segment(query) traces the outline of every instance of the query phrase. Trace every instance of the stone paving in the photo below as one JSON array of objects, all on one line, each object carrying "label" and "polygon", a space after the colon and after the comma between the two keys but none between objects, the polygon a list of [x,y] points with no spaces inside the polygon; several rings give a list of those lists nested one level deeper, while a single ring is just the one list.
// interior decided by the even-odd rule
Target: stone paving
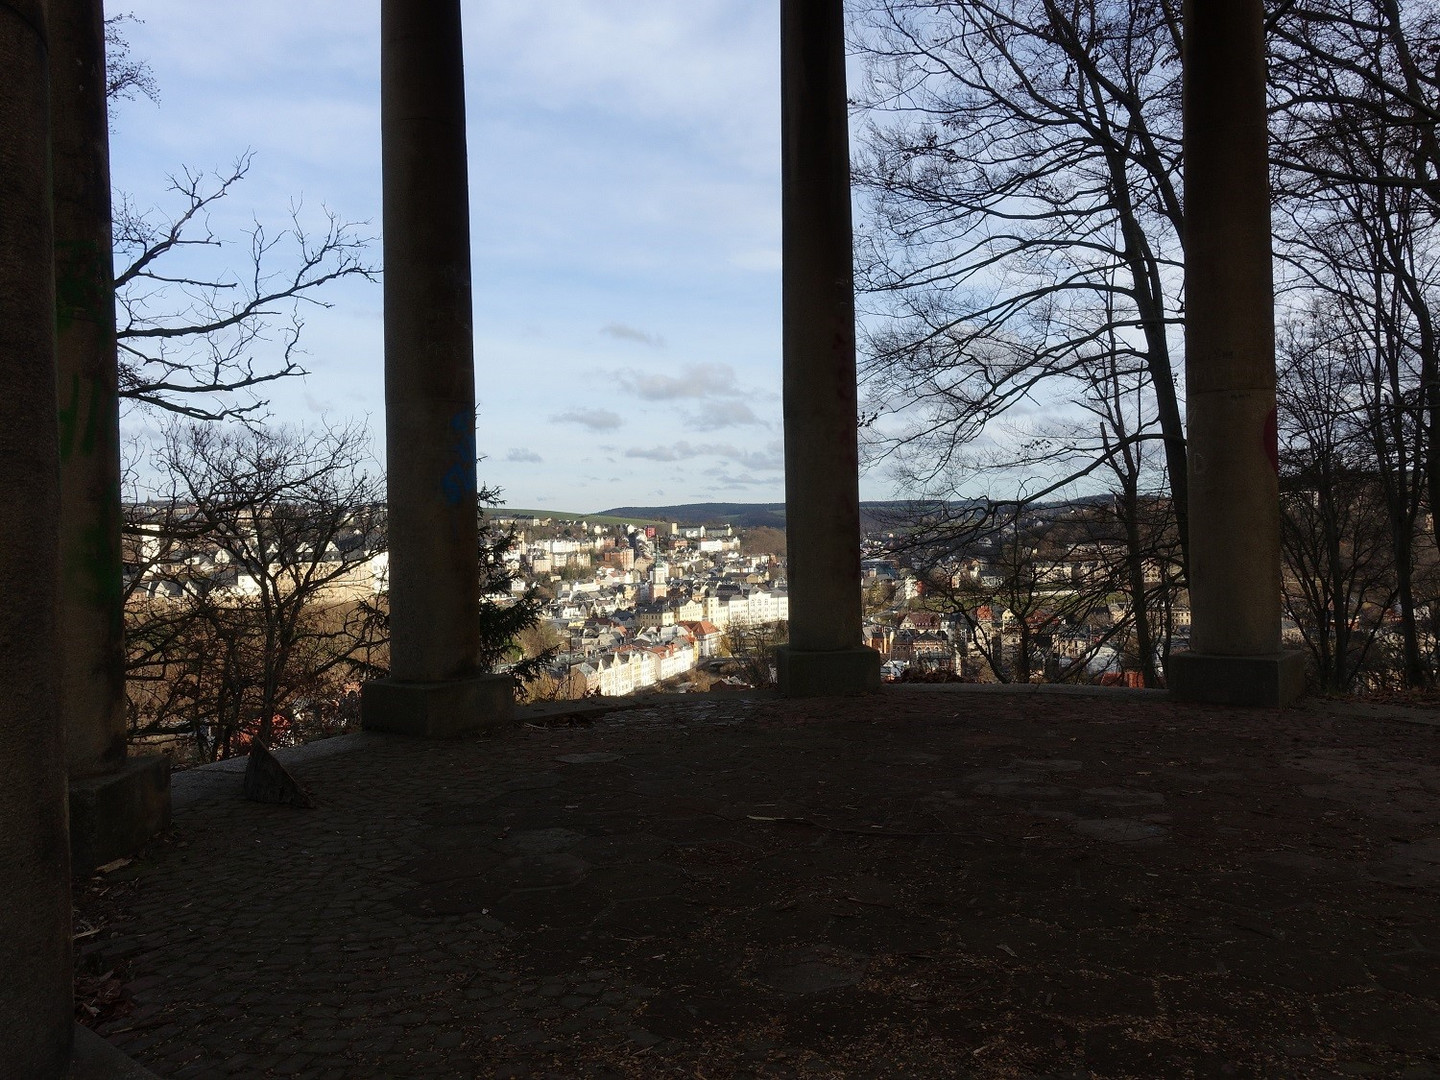
[{"label": "stone paving", "polygon": [[1138,1077],[1440,1077],[1440,727],[1308,706],[1283,712],[1182,706],[1149,694],[1084,697],[893,691],[870,697],[808,702],[698,696],[611,715],[582,727],[524,727],[498,739],[432,743],[366,735],[293,766],[320,806],[308,811],[246,803],[218,784],[176,810],[174,835],[82,894],[81,914],[106,924],[79,944],[84,968],[118,972],[133,1006],[99,1030],[162,1077]]}]

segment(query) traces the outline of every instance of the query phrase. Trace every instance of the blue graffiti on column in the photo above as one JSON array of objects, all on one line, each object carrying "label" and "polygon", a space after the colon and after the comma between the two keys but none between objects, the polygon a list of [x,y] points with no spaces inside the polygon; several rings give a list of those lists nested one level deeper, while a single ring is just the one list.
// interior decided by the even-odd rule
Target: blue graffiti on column
[{"label": "blue graffiti on column", "polygon": [[472,500],[477,489],[476,450],[476,439],[473,413],[467,409],[455,414],[449,424],[454,436],[451,451],[454,460],[443,477],[442,488],[446,501],[453,506],[461,506],[468,500]]}]

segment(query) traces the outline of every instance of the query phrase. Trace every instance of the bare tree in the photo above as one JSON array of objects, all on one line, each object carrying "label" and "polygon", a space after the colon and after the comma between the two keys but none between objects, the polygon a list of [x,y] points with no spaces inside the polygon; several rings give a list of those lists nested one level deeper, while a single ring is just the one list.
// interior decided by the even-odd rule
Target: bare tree
[{"label": "bare tree", "polygon": [[[137,733],[189,727],[209,754],[225,756],[251,738],[272,744],[278,717],[293,725],[308,702],[334,692],[332,675],[354,682],[383,670],[384,620],[373,577],[385,551],[380,483],[367,468],[368,439],[357,425],[315,431],[177,423],[168,428],[158,462],[172,485],[161,502],[174,532],[159,539],[164,561],[151,558],[147,577],[159,595],[143,606],[132,603],[131,673],[140,700]],[[162,683],[160,698],[144,688]],[[131,535],[143,540],[146,530],[136,528]]]},{"label": "bare tree", "polygon": [[788,641],[788,622],[757,622],[738,620],[729,623],[723,632],[722,649],[736,661],[738,676],[753,687],[760,688],[774,686],[775,680],[776,649]]},{"label": "bare tree", "polygon": [[1300,629],[1323,689],[1344,694],[1381,660],[1379,642],[1387,615],[1396,599],[1396,579],[1388,517],[1368,431],[1369,416],[1355,382],[1354,359],[1345,349],[1346,337],[1321,310],[1312,310],[1307,321],[1285,327],[1281,348],[1280,460],[1282,472],[1282,542],[1286,570],[1283,593],[1286,610]]},{"label": "bare tree", "polygon": [[[364,256],[370,241],[355,224],[324,208],[320,231],[311,233],[301,204],[292,205],[289,226],[273,233],[257,220],[239,241],[221,239],[210,226],[209,212],[247,176],[254,156],[247,151],[226,171],[207,174],[186,170],[170,178],[168,190],[177,200],[171,211],[137,211],[128,197],[117,198],[114,225],[121,397],[195,419],[235,418],[260,411],[266,402],[254,391],[281,378],[305,374],[299,351],[304,307],[330,307],[318,293],[333,283],[353,276],[374,282],[379,274]],[[231,250],[245,251],[239,270],[199,257]]]},{"label": "bare tree", "polygon": [[[911,490],[942,499],[955,463],[968,464],[982,432],[997,445],[990,462],[1025,460],[1025,438],[997,436],[996,423],[1040,409],[1059,410],[1090,384],[1098,343],[1122,342],[1127,365],[1139,378],[1153,430],[1111,433],[1111,440],[1154,439],[1163,449],[1163,481],[1172,495],[1184,562],[1186,452],[1170,339],[1178,322],[1181,254],[1178,10],[1162,0],[1026,0],[1016,3],[874,0],[859,7],[854,37],[869,74],[859,102],[867,120],[854,170],[865,208],[856,264],[869,299],[866,378],[873,448],[896,461]],[[1049,459],[1032,498],[1054,494],[1095,469],[1097,459]]]},{"label": "bare tree", "polygon": [[[305,373],[299,357],[304,308],[328,308],[321,291],[344,278],[378,279],[378,269],[365,258],[370,239],[362,222],[349,221],[325,206],[314,216],[298,200],[290,208],[288,224],[277,230],[255,221],[237,236],[222,236],[211,226],[211,214],[248,175],[254,155],[246,150],[228,168],[211,173],[186,167],[168,178],[169,206],[142,208],[122,191],[112,198],[120,397],[195,419],[228,419],[258,413],[266,404],[258,391],[276,380]],[[134,16],[118,15],[106,20],[107,95],[112,102],[142,96],[158,102],[158,83],[148,63],[133,59],[122,29]]]},{"label": "bare tree", "polygon": [[123,32],[124,24],[142,22],[131,13],[123,13],[106,18],[104,32],[106,51],[106,97],[108,101],[131,100],[142,96],[157,104],[159,99],[158,83],[148,62],[132,58],[129,43]]},{"label": "bare tree", "polygon": [[[926,584],[925,608],[960,616],[975,652],[998,682],[1065,681],[1084,677],[1087,665],[1104,645],[1118,640],[1130,621],[1109,618],[1109,599],[1123,590],[1122,561],[1107,554],[1122,543],[1105,514],[1093,507],[1037,508],[977,504],[971,507],[967,526],[951,508],[936,508],[926,515],[907,514],[911,529],[893,545],[896,556],[914,567]],[[1080,646],[1067,656],[1066,639]]]},{"label": "bare tree", "polygon": [[[1435,63],[1440,32],[1440,11],[1431,0],[1279,0],[1272,5],[1268,20],[1272,111],[1281,126],[1271,152],[1284,183],[1304,175],[1318,183],[1362,181],[1415,190],[1440,207],[1440,146],[1435,129],[1440,120],[1440,69]],[[1413,136],[1410,153],[1380,171],[1352,172],[1332,159],[1330,143],[1337,109],[1372,130],[1407,129]]]},{"label": "bare tree", "polygon": [[[132,737],[177,735],[194,738],[204,759],[244,752],[253,738],[270,745],[279,735],[300,740],[356,716],[358,683],[388,674],[389,640],[386,516],[381,479],[371,470],[367,434],[359,424],[316,429],[176,421],[169,426],[155,466],[165,482],[157,498],[129,501],[126,540],[128,682]],[[517,645],[537,628],[540,606],[533,589],[514,593],[515,569],[508,556],[515,534],[483,521],[478,552],[482,594],[476,599],[481,641],[480,670],[507,670],[521,694],[553,663],[557,648],[542,638],[517,657]],[[500,492],[482,487],[481,502],[493,506]]]},{"label": "bare tree", "polygon": [[[856,42],[870,73],[859,102],[869,124],[855,165],[867,211],[856,258],[870,297],[868,378],[872,445],[931,506],[995,477],[1020,506],[1106,474],[1126,537],[1136,653],[1149,658],[1155,635],[1142,596],[1155,598],[1162,629],[1185,564],[1184,444],[1170,354],[1182,283],[1178,4],[1167,0],[1023,0],[1018,5],[954,0],[868,0],[857,5]],[[1420,686],[1434,677],[1424,613],[1435,606],[1425,525],[1440,498],[1440,329],[1433,318],[1440,275],[1440,62],[1440,5],[1433,0],[1276,0],[1269,9],[1273,176],[1282,304],[1292,319],[1323,322],[1325,332],[1292,357],[1284,388],[1301,395],[1285,415],[1287,596],[1330,686],[1348,685],[1373,644],[1355,612],[1383,601],[1392,580],[1402,680]],[[1175,523],[1147,528],[1156,551],[1144,551],[1138,526],[1168,485]],[[1347,442],[1327,447],[1321,410],[1346,407]],[[1356,514],[1365,507],[1384,521],[1388,550],[1381,553]],[[1325,378],[1341,380],[1335,401],[1301,367],[1323,355]],[[1139,567],[1159,562],[1163,586],[1140,582]],[[1178,566],[1161,554],[1168,535],[1180,541]],[[1163,469],[1145,459],[1152,440],[1163,448]]]},{"label": "bare tree", "polygon": [[1417,532],[1426,506],[1440,496],[1440,476],[1433,461],[1440,433],[1440,333],[1433,314],[1440,280],[1440,251],[1436,234],[1433,81],[1417,68],[1416,57],[1440,50],[1440,25],[1432,4],[1409,4],[1403,17],[1399,0],[1330,0],[1316,4],[1282,6],[1275,21],[1278,82],[1275,147],[1281,253],[1300,317],[1316,306],[1326,311],[1327,349],[1344,356],[1344,363],[1327,365],[1332,375],[1341,375],[1364,425],[1370,463],[1389,532],[1406,686],[1426,685],[1434,678],[1418,623],[1427,601],[1416,582]]},{"label": "bare tree", "polygon": [[1082,516],[1095,569],[1093,581],[1107,583],[1127,599],[1120,642],[1146,687],[1158,687],[1171,650],[1174,627],[1169,615],[1185,573],[1183,546],[1172,500],[1156,484],[1165,473],[1150,460],[1159,432],[1146,374],[1130,350],[1115,318],[1110,318],[1103,336],[1087,350],[1074,404],[1078,418],[1066,425],[1052,423],[1046,437],[1028,440],[1020,465],[1040,470],[1046,461],[1073,461],[1072,476],[1092,476],[1113,495],[1108,502],[1090,502]]}]

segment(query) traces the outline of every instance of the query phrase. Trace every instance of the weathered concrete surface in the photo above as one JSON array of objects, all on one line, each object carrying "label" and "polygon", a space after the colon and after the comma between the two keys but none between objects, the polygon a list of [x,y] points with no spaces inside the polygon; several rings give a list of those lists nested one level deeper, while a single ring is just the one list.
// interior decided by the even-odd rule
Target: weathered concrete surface
[{"label": "weathered concrete surface", "polygon": [[1215,655],[1189,651],[1172,654],[1165,672],[1169,693],[1182,700],[1203,701],[1215,704],[1281,707],[1293,704],[1305,694],[1307,686],[1307,657],[1302,650],[1290,650],[1263,655]]},{"label": "weathered concrete surface", "polygon": [[[1186,398],[1189,469],[1189,581],[1193,621],[1190,640],[1196,653],[1220,656],[1267,656],[1280,650],[1280,526],[1276,432],[1274,317],[1265,78],[1264,13],[1262,0],[1188,0],[1184,5],[1184,89]],[[1198,679],[1192,686],[1202,697],[1210,684]]]},{"label": "weathered concrete surface", "polygon": [[0,6],[0,377],[0,598],[0,655],[4,660],[0,694],[0,973],[0,1077],[57,1080],[68,1067],[72,1035],[69,867],[65,793],[66,769],[58,669],[59,469],[55,379],[55,306],[49,153],[49,81],[44,4],[37,0],[12,0]]},{"label": "weathered concrete surface", "polygon": [[51,145],[54,230],[56,366],[58,388],[60,480],[60,626],[63,634],[61,690],[71,791],[71,842],[73,870],[79,875],[136,850],[168,822],[168,763],[158,759],[127,766],[124,676],[119,423],[103,6],[100,0],[80,0],[48,5],[51,91]]},{"label": "weathered concrete surface", "polygon": [[56,360],[60,423],[61,497],[61,624],[64,636],[62,689],[71,777],[85,777],[120,766],[127,753],[124,685],[119,426],[103,9],[99,0],[49,4],[56,296]]},{"label": "weathered concrete surface", "polygon": [[520,728],[508,736],[440,744],[367,733],[295,766],[322,806],[306,816],[233,800],[179,800],[174,840],[105,879],[106,894],[81,897],[82,917],[113,920],[82,947],[86,967],[124,972],[134,1008],[103,1028],[114,1042],[166,1077],[703,1076],[1266,1077],[1433,1076],[1440,1072],[1440,942],[1433,897],[1440,880],[1440,730],[1428,725],[1303,710],[1234,710],[1176,703],[1152,693],[1076,696],[895,689],[870,697],[803,701],[697,696],[609,716],[588,727]]},{"label": "weathered concrete surface", "polygon": [[874,649],[861,645],[846,649],[827,651],[800,650],[788,645],[781,645],[776,653],[778,683],[785,697],[800,698],[870,692],[880,689],[882,657]]},{"label": "weathered concrete surface", "polygon": [[[856,362],[852,235],[843,12],[842,0],[783,0],[781,7],[783,246],[783,398],[788,552],[790,660],[779,667],[781,693],[808,697],[821,682],[833,684],[835,693],[879,688],[879,662],[862,654]],[[826,653],[828,657],[808,664],[805,653]]]},{"label": "weathered concrete surface", "polygon": [[392,675],[404,682],[440,682],[477,675],[479,591],[475,411],[464,83],[459,0],[435,0],[429,3],[383,0],[381,7],[381,110],[384,224],[385,402]]},{"label": "weathered concrete surface", "polygon": [[88,874],[97,867],[140,850],[148,840],[168,827],[170,819],[170,758],[162,756],[146,756],[130,759],[98,775],[69,780],[69,824],[72,871],[77,877]]},{"label": "weathered concrete surface", "polygon": [[418,683],[386,679],[367,682],[362,687],[362,716],[366,730],[432,738],[451,738],[480,731],[497,732],[507,729],[514,720],[514,681],[510,675],[476,675],[468,678],[456,678],[444,682]]},{"label": "weathered concrete surface", "polygon": [[117,1050],[105,1040],[90,1030],[77,1024],[75,1028],[74,1052],[71,1061],[67,1080],[158,1080],[153,1072],[140,1066]]}]

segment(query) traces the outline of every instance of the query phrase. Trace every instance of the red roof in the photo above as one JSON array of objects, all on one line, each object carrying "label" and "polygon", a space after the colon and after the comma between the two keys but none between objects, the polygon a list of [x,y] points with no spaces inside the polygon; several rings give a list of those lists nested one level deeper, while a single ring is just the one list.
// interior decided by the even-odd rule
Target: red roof
[{"label": "red roof", "polygon": [[719,628],[708,622],[709,621],[687,621],[679,623],[688,629],[693,633],[703,636],[709,636],[722,633]]}]

